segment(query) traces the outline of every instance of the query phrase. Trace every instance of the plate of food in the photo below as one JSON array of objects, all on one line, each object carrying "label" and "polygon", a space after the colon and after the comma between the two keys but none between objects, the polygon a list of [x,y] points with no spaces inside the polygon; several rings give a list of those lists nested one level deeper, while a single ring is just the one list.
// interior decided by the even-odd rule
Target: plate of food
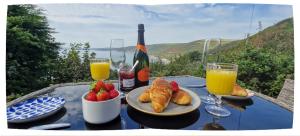
[{"label": "plate of food", "polygon": [[233,89],[233,91],[231,95],[221,96],[224,98],[232,99],[237,100],[243,100],[250,99],[253,95],[254,97],[254,93],[251,91],[247,89],[243,88],[237,84],[236,83]]},{"label": "plate of food", "polygon": [[173,116],[185,114],[193,111],[200,107],[201,101],[198,95],[192,91],[188,89],[180,87],[174,80],[170,82],[162,78],[156,78],[151,85],[137,88],[129,92],[126,97],[127,103],[132,107],[142,112],[153,115],[162,116]]}]

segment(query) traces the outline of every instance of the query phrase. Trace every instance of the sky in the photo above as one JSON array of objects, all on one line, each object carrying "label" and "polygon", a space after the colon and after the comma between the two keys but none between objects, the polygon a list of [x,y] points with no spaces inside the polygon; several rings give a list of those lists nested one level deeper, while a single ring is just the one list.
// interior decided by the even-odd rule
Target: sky
[{"label": "sky", "polygon": [[[42,4],[37,6],[42,9],[48,20],[51,28],[54,28],[55,32],[53,35],[58,42],[65,43],[64,47],[68,47],[70,43],[79,42],[89,42],[92,48],[98,48],[109,47],[110,40],[118,38],[124,39],[125,46],[135,46],[137,39],[137,25],[142,22],[145,26],[145,40],[146,44],[171,43],[179,43],[190,42],[195,40],[212,38],[241,39],[245,37],[246,33],[255,34],[258,30],[258,23],[260,20],[263,28],[273,25],[279,21],[293,16],[292,6],[288,5],[241,4],[187,4],[165,5],[137,5],[115,4]],[[252,15],[252,24],[251,20]]]}]

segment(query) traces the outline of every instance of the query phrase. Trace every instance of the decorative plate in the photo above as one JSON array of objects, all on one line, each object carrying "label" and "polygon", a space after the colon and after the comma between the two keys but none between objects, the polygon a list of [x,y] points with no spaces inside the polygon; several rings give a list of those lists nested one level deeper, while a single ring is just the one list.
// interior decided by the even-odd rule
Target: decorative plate
[{"label": "decorative plate", "polygon": [[201,103],[201,101],[198,95],[192,91],[181,87],[179,88],[187,92],[191,95],[192,99],[192,101],[190,105],[178,105],[171,102],[169,104],[165,110],[163,112],[159,113],[154,112],[151,106],[151,102],[147,103],[142,103],[138,101],[138,98],[143,91],[150,86],[143,86],[145,87],[140,87],[133,90],[128,93],[126,97],[127,103],[133,108],[145,113],[153,115],[162,116],[173,116],[185,114],[193,111],[199,107]]},{"label": "decorative plate", "polygon": [[7,108],[7,121],[10,123],[23,123],[38,120],[49,116],[54,114],[55,113],[64,106],[65,102],[65,99],[61,97],[40,97],[38,98],[33,98],[16,104]]},{"label": "decorative plate", "polygon": [[235,96],[231,95],[221,96],[228,99],[239,100],[243,100],[250,99],[253,95],[254,97],[254,93],[247,89],[246,90],[248,94],[248,95],[244,97],[240,96]]}]

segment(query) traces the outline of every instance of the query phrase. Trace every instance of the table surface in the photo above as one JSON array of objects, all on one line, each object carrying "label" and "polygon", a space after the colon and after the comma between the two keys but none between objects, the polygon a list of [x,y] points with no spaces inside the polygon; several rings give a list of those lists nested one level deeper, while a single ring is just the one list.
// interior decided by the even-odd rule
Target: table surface
[{"label": "table surface", "polygon": [[[33,122],[22,124],[8,124],[8,128],[13,128],[26,129],[33,126],[55,123],[71,123],[71,127],[65,129],[68,130],[108,130],[131,129],[157,128],[164,129],[173,129],[196,130],[213,130],[217,129],[226,130],[253,130],[276,129],[281,129],[292,128],[293,122],[293,112],[292,112],[260,97],[254,96],[250,99],[241,101],[224,99],[224,106],[232,112],[231,116],[223,118],[217,118],[206,112],[204,103],[202,103],[198,109],[192,112],[183,115],[167,117],[160,117],[146,114],[136,110],[126,104],[122,104],[121,114],[115,119],[105,124],[97,125],[90,124],[84,121],[82,111],[81,95],[88,91],[88,85],[79,85],[75,86],[66,86],[57,88],[52,92],[47,95],[53,96],[61,96],[65,98],[66,102],[64,108],[55,114],[45,119]],[[186,77],[166,77],[167,80],[173,80],[178,82],[181,86],[190,85],[198,85],[205,82],[202,78],[190,76]],[[201,88],[188,88],[200,96],[207,95],[207,91],[205,87]]]}]

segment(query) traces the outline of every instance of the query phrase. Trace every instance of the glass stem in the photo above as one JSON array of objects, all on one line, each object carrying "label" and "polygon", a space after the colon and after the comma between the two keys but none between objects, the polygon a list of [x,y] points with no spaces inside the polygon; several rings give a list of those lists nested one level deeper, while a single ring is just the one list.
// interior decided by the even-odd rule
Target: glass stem
[{"label": "glass stem", "polygon": [[213,116],[213,121],[212,125],[215,127],[218,127],[218,125],[217,125],[219,121],[220,118],[216,116]]},{"label": "glass stem", "polygon": [[221,97],[222,96],[216,95],[215,97],[216,105],[217,107],[221,107],[222,102]]},{"label": "glass stem", "polygon": [[118,77],[118,90],[121,91],[120,88],[120,68],[117,69]]}]

